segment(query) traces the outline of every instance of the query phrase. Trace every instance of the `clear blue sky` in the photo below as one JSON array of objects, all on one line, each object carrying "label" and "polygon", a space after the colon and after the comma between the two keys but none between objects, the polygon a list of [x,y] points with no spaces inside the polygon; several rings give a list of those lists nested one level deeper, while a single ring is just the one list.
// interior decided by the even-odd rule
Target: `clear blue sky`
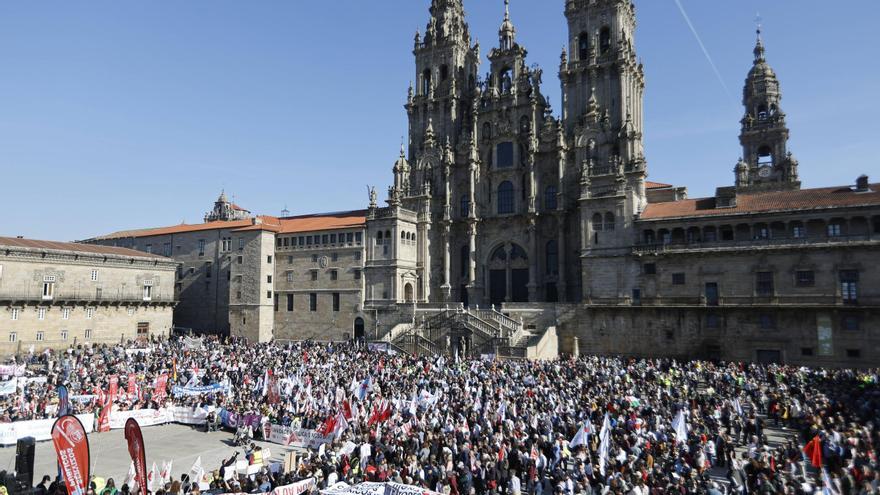
[{"label": "clear blue sky", "polygon": [[[286,205],[294,214],[360,208],[367,204],[366,183],[386,188],[406,125],[403,103],[413,73],[412,34],[427,23],[429,0],[260,0],[47,1],[7,0],[0,3],[0,166],[2,181],[0,234],[63,240],[79,239],[120,229],[198,222],[223,187],[242,205],[257,213],[276,214]],[[844,6],[817,0],[682,0],[731,93],[726,94],[672,0],[637,0],[639,26],[637,49],[646,66],[646,148],[651,179],[688,186],[692,197],[713,194],[715,186],[733,184],[732,168],[740,154],[737,137],[742,84],[751,63],[756,13],[763,17],[768,59],[781,79],[792,136],[790,147],[800,161],[804,186],[851,184],[861,172],[880,177],[876,140],[880,130],[880,66],[878,62],[880,1],[847,0]],[[545,91],[558,111],[558,60],[566,38],[562,0],[512,0],[512,18],[531,61],[545,67]],[[485,52],[496,44],[503,0],[465,0],[472,31]]]}]

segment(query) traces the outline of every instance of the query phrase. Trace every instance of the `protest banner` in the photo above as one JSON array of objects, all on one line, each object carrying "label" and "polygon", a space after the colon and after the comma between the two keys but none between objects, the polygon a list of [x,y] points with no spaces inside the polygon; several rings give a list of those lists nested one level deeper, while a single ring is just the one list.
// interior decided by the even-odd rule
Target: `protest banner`
[{"label": "protest banner", "polygon": [[90,455],[88,439],[85,428],[77,417],[70,415],[59,417],[54,423],[51,429],[51,435],[57,455],[58,465],[67,488],[67,492],[71,495],[85,495],[89,481]]},{"label": "protest banner", "polygon": [[323,435],[315,430],[295,428],[272,424],[268,427],[269,432],[268,439],[271,442],[293,447],[313,449],[317,450],[322,445],[331,443],[334,435]]},{"label": "protest banner", "polygon": [[[56,419],[46,419],[44,420],[18,421],[10,423],[0,423],[0,445],[15,445],[19,439],[31,436],[37,441],[46,441],[52,439],[52,428]],[[89,414],[76,415],[87,433],[94,431],[94,422],[93,415]]]}]

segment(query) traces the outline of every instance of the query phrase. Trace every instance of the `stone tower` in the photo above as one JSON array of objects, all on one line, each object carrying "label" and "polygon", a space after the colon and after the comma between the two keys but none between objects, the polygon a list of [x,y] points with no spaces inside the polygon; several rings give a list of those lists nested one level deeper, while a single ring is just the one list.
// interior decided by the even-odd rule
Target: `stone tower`
[{"label": "stone tower", "polygon": [[241,220],[250,218],[251,212],[240,207],[229,201],[224,191],[221,191],[221,194],[215,203],[212,211],[205,214],[204,222]]},{"label": "stone tower", "polygon": [[782,93],[777,76],[767,62],[765,56],[765,49],[759,28],[757,32],[757,42],[754,51],[754,63],[746,79],[743,96],[745,114],[741,122],[742,127],[740,141],[743,148],[743,156],[735,169],[737,188],[746,188],[766,190],[799,189],[798,163],[787,149],[789,130],[780,104]]},{"label": "stone tower", "polygon": [[622,268],[606,261],[595,265],[589,258],[613,256],[617,250],[622,256],[632,242],[631,233],[634,219],[646,206],[645,183],[647,172],[643,146],[643,109],[644,71],[636,56],[634,37],[636,24],[634,4],[629,0],[567,0],[565,11],[569,32],[569,46],[561,56],[560,77],[562,85],[564,127],[573,145],[573,170],[579,177],[577,194],[580,212],[580,233],[584,298],[624,297],[617,292],[620,285],[601,287],[595,285],[594,280],[620,280]]}]

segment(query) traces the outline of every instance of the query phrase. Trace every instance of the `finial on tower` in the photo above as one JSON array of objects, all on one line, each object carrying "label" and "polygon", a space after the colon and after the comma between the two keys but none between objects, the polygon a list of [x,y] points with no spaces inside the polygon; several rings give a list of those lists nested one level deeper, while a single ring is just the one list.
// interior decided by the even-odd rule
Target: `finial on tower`
[{"label": "finial on tower", "polygon": [[505,10],[503,22],[499,31],[500,47],[501,49],[506,50],[513,48],[516,31],[510,19],[510,0],[504,0]]},{"label": "finial on tower", "polygon": [[759,13],[755,18],[756,26],[756,32],[757,36],[756,45],[754,52],[755,56],[755,62],[765,62],[765,51],[762,36],[762,18]]}]

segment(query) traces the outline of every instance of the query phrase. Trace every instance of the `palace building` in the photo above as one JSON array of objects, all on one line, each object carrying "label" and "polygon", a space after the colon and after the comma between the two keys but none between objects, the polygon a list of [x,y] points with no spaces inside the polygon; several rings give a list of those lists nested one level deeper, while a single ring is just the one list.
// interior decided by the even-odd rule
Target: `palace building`
[{"label": "palace building", "polygon": [[[497,44],[489,50],[485,69],[480,45],[472,40],[462,0],[432,0],[426,30],[416,33],[413,45],[415,83],[405,96],[409,136],[392,168],[393,180],[383,205],[372,190],[367,210],[296,217],[254,216],[221,196],[202,224],[117,233],[86,241],[160,253],[178,260],[176,325],[261,340],[368,338],[409,350],[538,357],[584,353],[727,359],[819,365],[867,366],[880,364],[880,249],[880,187],[865,176],[816,189],[802,189],[797,158],[788,150],[789,128],[783,107],[781,82],[770,66],[760,30],[744,86],[739,160],[719,156],[718,170],[733,170],[731,181],[706,198],[689,198],[686,187],[651,181],[643,144],[645,72],[636,55],[636,6],[629,0],[566,0],[560,3],[569,27],[558,69],[563,98],[557,115],[543,94],[544,72],[528,62],[506,0]],[[650,166],[661,176],[664,163]]]}]

